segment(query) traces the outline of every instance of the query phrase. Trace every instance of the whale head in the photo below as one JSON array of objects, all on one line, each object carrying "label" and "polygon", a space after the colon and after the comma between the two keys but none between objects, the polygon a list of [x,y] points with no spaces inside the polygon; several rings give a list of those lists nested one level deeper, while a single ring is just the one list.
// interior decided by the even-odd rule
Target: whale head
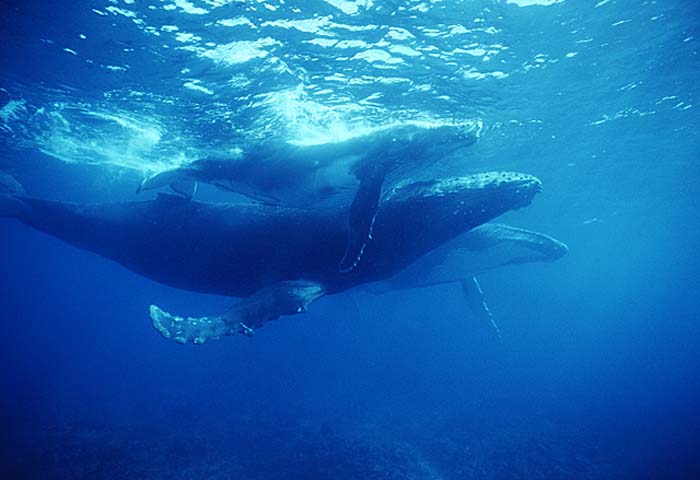
[{"label": "whale head", "polygon": [[407,202],[416,205],[431,205],[438,210],[444,210],[448,209],[456,215],[473,214],[475,209],[491,211],[497,215],[506,211],[523,207],[529,204],[542,187],[541,181],[532,175],[523,173],[498,171],[482,173],[468,176],[449,177],[409,183],[405,182],[387,193],[383,202]]},{"label": "whale head", "polygon": [[[405,238],[417,252],[426,252],[450,239],[475,227],[492,220],[505,212],[527,206],[541,189],[541,181],[530,174],[511,172],[489,172],[469,176],[451,177],[403,184],[389,191],[384,197],[377,216],[373,233],[374,242],[380,243],[383,237],[382,231],[391,232],[384,238]],[[392,246],[376,245],[380,249],[388,251]]]},{"label": "whale head", "polygon": [[493,214],[498,215],[507,211],[524,207],[530,204],[536,194],[542,190],[542,183],[538,178],[532,175],[518,172],[498,171],[482,173],[468,176],[449,178],[435,181],[424,194],[428,198],[432,196],[440,196],[458,201],[458,205],[460,205],[459,214],[466,215],[475,214],[474,208],[479,208],[486,211],[487,215]]}]

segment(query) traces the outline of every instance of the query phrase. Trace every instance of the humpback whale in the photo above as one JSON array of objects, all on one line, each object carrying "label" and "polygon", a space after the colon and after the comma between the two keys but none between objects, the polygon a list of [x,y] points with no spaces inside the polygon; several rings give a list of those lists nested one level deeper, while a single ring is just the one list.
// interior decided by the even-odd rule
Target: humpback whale
[{"label": "humpback whale", "polygon": [[531,175],[508,172],[491,172],[463,177],[454,177],[402,184],[385,192],[374,225],[378,235],[368,242],[362,262],[349,273],[338,272],[337,259],[345,247],[347,232],[347,207],[319,208],[311,210],[260,204],[210,204],[165,194],[148,201],[90,204],[79,204],[39,199],[27,196],[15,182],[0,182],[0,216],[13,217],[31,227],[113,260],[146,277],[177,288],[244,298],[225,314],[192,318],[178,317],[151,305],[150,312],[154,325],[164,336],[182,342],[201,343],[208,339],[239,333],[249,335],[266,322],[280,317],[304,312],[313,301],[324,295],[338,293],[356,286],[389,278],[432,250],[505,212],[528,205],[541,187],[540,181]]},{"label": "humpback whale", "polygon": [[498,223],[485,223],[463,234],[426,254],[386,281],[372,283],[365,286],[368,291],[381,294],[389,291],[422,288],[448,284],[458,284],[473,315],[489,323],[499,338],[501,337],[495,318],[487,303],[477,276],[493,269],[509,265],[517,265],[530,262],[552,262],[560,258],[568,252],[568,245],[546,234]]},{"label": "humpback whale", "polygon": [[498,223],[486,223],[476,227],[426,254],[386,281],[369,285],[369,289],[374,292],[427,287],[451,283],[460,283],[469,282],[472,277],[500,267],[531,262],[552,262],[560,258],[568,252],[568,245],[546,234]]},{"label": "humpback whale", "polygon": [[367,239],[371,237],[375,218],[385,180],[389,175],[410,177],[404,170],[421,168],[474,143],[482,127],[479,122],[460,125],[425,126],[414,122],[377,129],[369,134],[337,142],[302,146],[282,142],[256,145],[241,151],[233,158],[202,158],[184,166],[162,171],[143,180],[136,192],[168,186],[188,197],[192,187],[185,186],[187,182],[203,182],[244,195],[264,203],[279,203],[289,205],[306,205],[358,184],[348,217],[349,230],[347,242],[339,267],[343,273],[355,268],[363,253]]}]

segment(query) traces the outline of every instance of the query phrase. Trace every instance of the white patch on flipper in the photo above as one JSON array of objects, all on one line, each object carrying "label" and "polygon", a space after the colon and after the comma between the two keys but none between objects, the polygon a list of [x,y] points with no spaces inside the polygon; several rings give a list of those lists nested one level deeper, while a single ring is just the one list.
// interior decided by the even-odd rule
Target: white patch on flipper
[{"label": "white patch on flipper", "polygon": [[[149,312],[154,328],[159,331],[164,338],[168,339],[172,339],[179,343],[184,344],[191,340],[194,344],[203,344],[206,340],[213,339],[217,339],[225,335],[231,334],[231,330],[220,316],[206,317],[183,317],[171,314],[161,309],[155,305],[150,305]],[[250,335],[247,331],[245,335]]]},{"label": "white patch on flipper", "polygon": [[165,339],[171,339],[183,344],[191,341],[196,344],[201,344],[210,339],[217,339],[224,336],[240,334],[252,337],[255,329],[260,327],[265,323],[285,315],[304,313],[312,302],[324,295],[326,289],[317,282],[298,280],[278,283],[261,289],[250,296],[243,299],[222,315],[195,317],[184,317],[173,315],[164,311],[155,305],[151,305],[149,311],[154,327]]}]

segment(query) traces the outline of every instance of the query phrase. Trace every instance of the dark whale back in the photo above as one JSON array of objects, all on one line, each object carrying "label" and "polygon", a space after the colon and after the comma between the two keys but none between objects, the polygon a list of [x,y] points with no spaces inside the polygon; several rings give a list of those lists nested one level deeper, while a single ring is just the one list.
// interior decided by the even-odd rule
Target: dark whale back
[{"label": "dark whale back", "polygon": [[170,195],[159,195],[156,200],[150,201],[101,204],[75,204],[27,198],[22,199],[31,206],[31,214],[20,219],[25,223],[74,245],[114,260],[140,274],[169,285],[195,291],[234,296],[246,296],[265,285],[289,278],[305,277],[315,280],[325,280],[332,268],[323,269],[324,265],[333,265],[342,253],[345,232],[338,213],[328,210],[322,212],[253,204],[207,204]]}]

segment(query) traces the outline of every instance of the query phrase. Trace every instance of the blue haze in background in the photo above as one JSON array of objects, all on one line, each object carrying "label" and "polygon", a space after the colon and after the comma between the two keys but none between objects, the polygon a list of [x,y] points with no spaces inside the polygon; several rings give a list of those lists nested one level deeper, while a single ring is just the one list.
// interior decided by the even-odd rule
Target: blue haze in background
[{"label": "blue haze in background", "polygon": [[0,219],[0,310],[3,338],[0,354],[0,468],[3,478],[229,478],[239,479],[700,478],[700,339],[699,184],[700,176],[700,7],[695,0],[641,1],[620,0],[320,1],[143,0],[58,2],[0,1],[0,169],[13,175],[35,196],[76,201],[130,200],[142,176],[207,155],[231,152],[241,141],[321,142],[387,123],[416,120],[434,123],[480,120],[484,127],[479,141],[436,169],[451,176],[490,170],[515,170],[538,175],[545,187],[530,207],[504,216],[503,221],[550,234],[569,244],[570,252],[558,262],[507,267],[479,277],[504,338],[498,343],[489,327],[470,317],[457,286],[373,295],[360,291],[322,299],[306,314],[270,323],[253,338],[227,338],[197,347],[163,340],[151,326],[146,309],[153,302],[185,315],[223,310],[231,300],[171,289],[7,219]]}]

